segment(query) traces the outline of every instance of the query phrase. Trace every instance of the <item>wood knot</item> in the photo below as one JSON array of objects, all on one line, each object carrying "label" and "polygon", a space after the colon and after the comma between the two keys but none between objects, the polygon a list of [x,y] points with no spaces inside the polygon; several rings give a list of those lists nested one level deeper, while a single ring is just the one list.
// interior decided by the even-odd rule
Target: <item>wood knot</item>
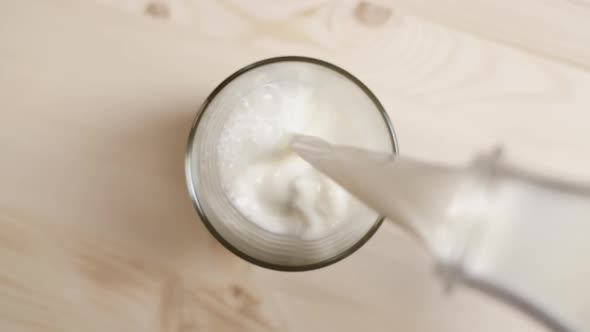
[{"label": "wood knot", "polygon": [[360,1],[355,9],[354,14],[357,20],[362,24],[369,27],[378,27],[383,25],[389,20],[392,15],[392,9],[385,6],[380,5],[364,1]]},{"label": "wood knot", "polygon": [[232,285],[231,288],[231,292],[233,296],[234,297],[238,299],[243,297],[244,295],[244,289],[241,287],[237,285]]},{"label": "wood knot", "polygon": [[147,4],[144,11],[148,15],[156,18],[163,19],[168,19],[170,16],[170,9],[165,3],[157,1],[155,1]]},{"label": "wood knot", "polygon": [[231,295],[235,302],[239,306],[258,306],[260,303],[259,299],[255,295],[251,293],[246,289],[239,285],[233,283],[230,288]]}]

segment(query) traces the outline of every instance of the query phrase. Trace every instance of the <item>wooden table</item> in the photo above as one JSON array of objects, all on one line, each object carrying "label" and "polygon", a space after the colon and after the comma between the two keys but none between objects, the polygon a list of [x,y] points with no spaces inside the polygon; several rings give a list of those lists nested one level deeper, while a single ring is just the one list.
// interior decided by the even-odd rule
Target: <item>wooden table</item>
[{"label": "wooden table", "polygon": [[512,1],[503,0],[379,1],[217,1],[21,0],[0,2],[0,302],[0,331],[503,331],[538,331],[544,329],[489,299],[460,289],[449,297],[432,276],[432,263],[416,245],[393,226],[386,224],[364,248],[342,262],[316,272],[280,273],[251,266],[230,254],[209,235],[199,221],[186,192],[183,165],[185,142],[191,122],[201,102],[218,82],[242,66],[262,58],[279,55],[304,55],[322,58],[346,68],[363,80],[382,101],[394,122],[403,154],[445,162],[467,162],[475,153],[503,143],[508,159],[541,172],[573,179],[590,180],[590,92],[590,5],[586,0]]}]

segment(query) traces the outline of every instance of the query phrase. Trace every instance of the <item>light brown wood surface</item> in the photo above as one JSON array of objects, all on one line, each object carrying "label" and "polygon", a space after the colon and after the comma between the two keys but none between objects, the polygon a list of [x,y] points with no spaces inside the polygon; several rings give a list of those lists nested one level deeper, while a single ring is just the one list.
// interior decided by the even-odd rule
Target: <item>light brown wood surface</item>
[{"label": "light brown wood surface", "polygon": [[[475,153],[499,143],[506,147],[508,159],[541,172],[579,180],[590,181],[589,126],[590,74],[582,69],[588,64],[590,20],[584,1],[543,1],[539,17],[565,28],[536,30],[535,2],[525,0],[515,13],[496,2],[455,1],[456,12],[437,1],[425,2],[291,1],[129,1],[19,0],[0,3],[0,331],[500,331],[539,331],[544,329],[513,311],[476,294],[461,290],[448,297],[433,277],[431,262],[412,242],[391,225],[385,225],[365,247],[340,263],[318,271],[302,273],[280,273],[254,267],[231,255],[209,235],[199,221],[185,190],[183,163],[185,142],[195,111],[217,83],[243,65],[269,56],[293,54],[319,57],[346,68],[366,83],[384,103],[396,128],[402,153],[438,161],[465,162]],[[503,29],[503,12],[514,22],[520,16],[527,29]],[[481,38],[481,34],[525,48],[527,52]],[[472,9],[481,20],[468,19]],[[575,22],[579,35],[566,25]]]}]

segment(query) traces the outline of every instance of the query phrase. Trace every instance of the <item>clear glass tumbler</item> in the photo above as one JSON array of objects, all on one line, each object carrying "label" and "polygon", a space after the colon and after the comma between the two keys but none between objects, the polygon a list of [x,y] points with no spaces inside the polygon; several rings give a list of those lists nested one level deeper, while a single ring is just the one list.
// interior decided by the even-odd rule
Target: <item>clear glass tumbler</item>
[{"label": "clear glass tumbler", "polygon": [[[341,260],[358,249],[376,232],[384,218],[373,212],[371,219],[361,218],[344,223],[329,234],[316,238],[299,238],[271,232],[249,220],[233,206],[223,187],[219,171],[217,149],[224,124],[238,102],[258,88],[279,81],[308,85],[320,94],[325,94],[322,100],[334,109],[352,112],[356,123],[358,118],[358,128],[363,129],[364,120],[379,124],[376,129],[373,124],[370,136],[379,138],[381,148],[397,154],[397,143],[392,125],[382,105],[370,90],[358,79],[346,71],[332,64],[317,59],[294,56],[265,59],[240,69],[217,86],[205,101],[195,118],[189,137],[186,155],[186,177],[190,196],[199,215],[210,233],[233,253],[250,262],[266,268],[287,271],[300,271],[320,268]],[[352,111],[350,105],[356,105]],[[368,148],[375,146],[358,146]]]}]

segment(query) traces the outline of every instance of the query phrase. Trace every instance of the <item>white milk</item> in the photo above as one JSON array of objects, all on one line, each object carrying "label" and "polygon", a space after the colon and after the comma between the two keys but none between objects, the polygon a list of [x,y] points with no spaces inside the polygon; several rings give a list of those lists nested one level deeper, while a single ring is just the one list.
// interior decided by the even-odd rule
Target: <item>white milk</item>
[{"label": "white milk", "polygon": [[[303,63],[289,63],[269,68],[274,76],[282,77],[281,69],[291,73],[295,68],[302,73],[301,80],[286,79],[247,88],[248,90],[233,107],[223,126],[217,149],[218,164],[223,189],[233,205],[250,221],[273,233],[306,238],[315,238],[325,236],[344,223],[358,218],[374,221],[378,215],[365,207],[338,185],[297,156],[289,147],[292,133],[303,133],[324,138],[333,142],[388,151],[391,145],[383,119],[376,109],[367,109],[367,97],[359,90],[361,98],[343,95],[340,86],[353,84],[338,74],[330,72],[320,66]],[[242,79],[244,86],[253,83]]]}]

